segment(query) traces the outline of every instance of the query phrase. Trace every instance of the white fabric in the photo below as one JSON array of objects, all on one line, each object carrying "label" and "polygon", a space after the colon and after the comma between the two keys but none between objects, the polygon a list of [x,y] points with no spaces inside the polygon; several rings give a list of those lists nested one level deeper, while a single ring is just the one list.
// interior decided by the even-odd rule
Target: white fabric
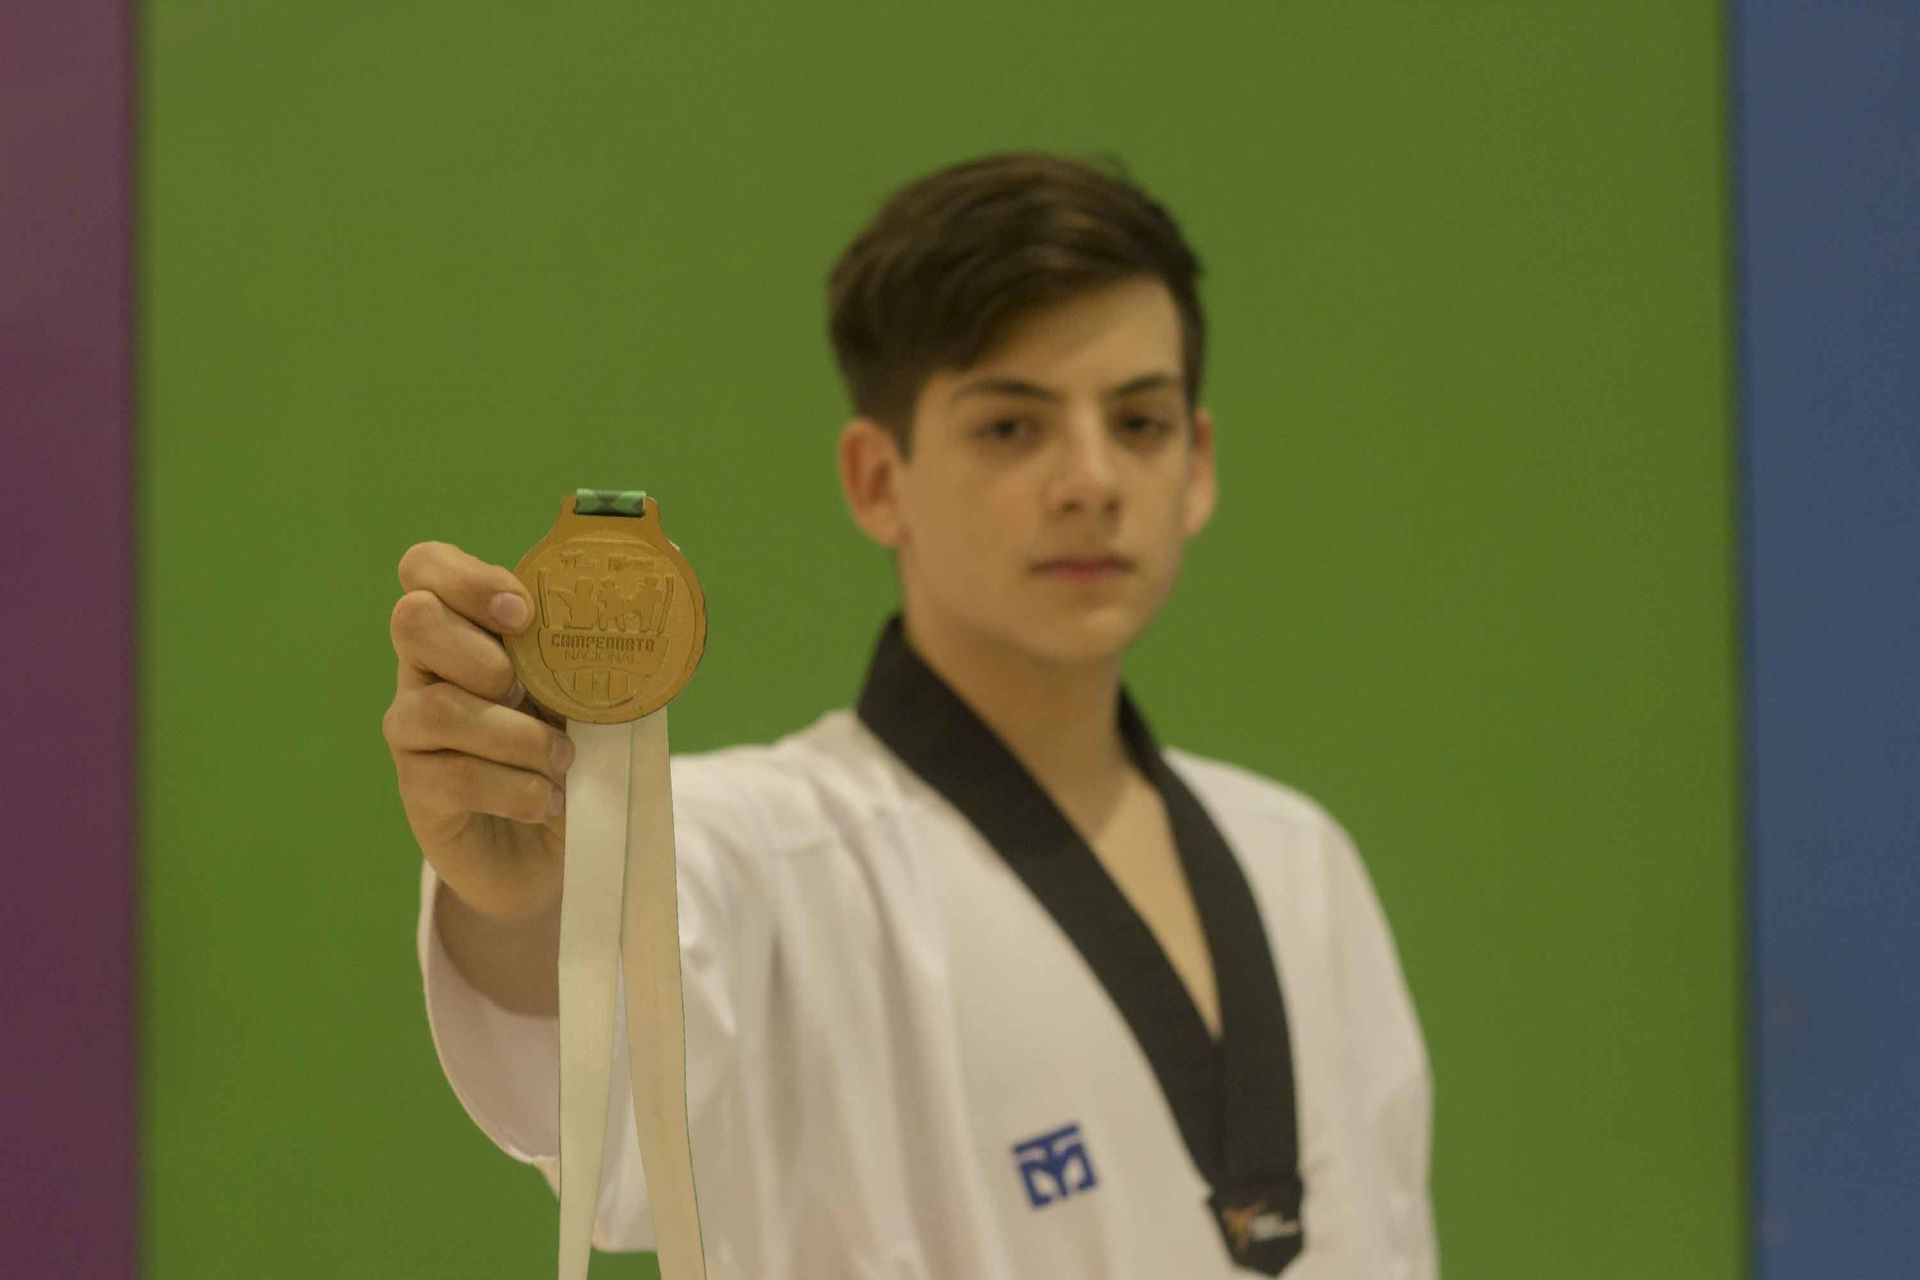
[{"label": "white fabric", "polygon": [[651,1178],[661,1271],[670,1280],[696,1280],[706,1276],[686,1115],[674,835],[670,812],[667,711],[664,707],[634,721],[611,724],[567,723],[577,753],[567,777],[568,806],[558,964],[561,1059],[558,1264],[559,1280],[587,1280],[598,1205],[597,1175],[604,1165],[615,1006],[624,985],[626,1016],[628,1068],[615,1087],[630,1090],[643,1168]]},{"label": "white fabric", "polygon": [[[1096,977],[1005,863],[952,808],[843,708],[776,742],[672,757],[691,1131],[711,1276],[761,1280],[1033,1280],[1075,1277],[1156,1280],[1236,1276],[1197,1175],[1148,1062]],[[1306,1249],[1282,1280],[1424,1280],[1439,1273],[1428,1185],[1431,1100],[1430,1065],[1386,921],[1352,840],[1325,810],[1301,792],[1233,765],[1163,746],[1165,758],[1201,800],[1240,860],[1265,920],[1287,1001],[1299,1096]],[[437,876],[423,862],[418,944],[431,1035],[452,1088],[474,1121],[500,1149],[557,1182],[557,1022],[493,1006],[454,969],[432,925]],[[629,1096],[614,1089],[594,1244],[604,1250],[650,1249],[653,1242]],[[1035,1209],[1022,1183],[1014,1145],[1067,1124],[1078,1124],[1098,1184]],[[613,1037],[616,1073],[626,1070],[624,1016]]]},{"label": "white fabric", "polygon": [[597,1187],[589,1191],[589,1180],[604,1166],[607,1099],[612,1078],[612,1040],[620,981],[622,909],[629,859],[629,808],[634,725],[572,722],[567,729],[578,753],[568,777],[569,816],[564,853],[563,905],[558,958],[562,1087],[559,1099],[561,1129],[558,1262],[559,1280],[587,1280],[597,1205]]}]

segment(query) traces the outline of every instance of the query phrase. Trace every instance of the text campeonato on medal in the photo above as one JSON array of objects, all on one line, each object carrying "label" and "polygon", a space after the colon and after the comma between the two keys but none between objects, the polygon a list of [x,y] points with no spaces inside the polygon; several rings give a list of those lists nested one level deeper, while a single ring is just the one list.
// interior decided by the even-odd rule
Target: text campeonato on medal
[{"label": "text campeonato on medal", "polygon": [[578,653],[586,651],[648,653],[653,652],[657,645],[656,639],[651,637],[627,637],[591,634],[569,634],[556,632],[549,635],[548,646],[566,650],[570,653]]}]

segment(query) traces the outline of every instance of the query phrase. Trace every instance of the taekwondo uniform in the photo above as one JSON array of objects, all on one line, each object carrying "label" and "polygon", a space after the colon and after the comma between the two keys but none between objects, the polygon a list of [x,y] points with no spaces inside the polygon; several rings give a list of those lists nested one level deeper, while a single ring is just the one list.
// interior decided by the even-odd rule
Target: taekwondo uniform
[{"label": "taekwondo uniform", "polygon": [[[1162,797],[1213,961],[1224,1034],[1216,1042],[1151,932],[1077,832],[1001,741],[908,645],[897,612],[883,626],[858,702],[777,741],[672,756],[691,1148],[711,1275],[745,1280],[1201,1280],[1266,1274],[1293,1280],[1430,1280],[1439,1270],[1428,1184],[1432,1086],[1428,1058],[1387,923],[1351,838],[1325,810],[1298,790],[1230,764],[1159,745],[1124,688],[1117,713],[1128,752]],[[516,1014],[489,1001],[454,968],[433,925],[438,878],[424,861],[417,943],[432,1041],[456,1097],[493,1144],[558,1185],[558,1019]],[[622,994],[594,1245],[606,1251],[652,1248],[647,1195],[633,1126]]]}]

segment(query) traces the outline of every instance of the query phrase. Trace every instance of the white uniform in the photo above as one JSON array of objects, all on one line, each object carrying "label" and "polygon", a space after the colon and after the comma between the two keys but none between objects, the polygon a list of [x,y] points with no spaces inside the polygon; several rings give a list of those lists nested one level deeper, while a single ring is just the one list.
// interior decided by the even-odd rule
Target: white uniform
[{"label": "white uniform", "polygon": [[[1432,1077],[1385,917],[1347,832],[1303,793],[1230,764],[1158,746],[1124,690],[1119,719],[1131,753],[1162,794],[1213,957],[1225,1031],[1217,1044],[1146,926],[1058,810],[992,733],[907,645],[897,613],[883,629],[857,710],[836,710],[777,742],[672,757],[691,1131],[699,1203],[714,1280],[1031,1280],[1088,1277],[1158,1280],[1282,1274],[1289,1280],[1394,1280],[1438,1275],[1428,1183]],[[431,1035],[452,1088],[476,1124],[507,1154],[558,1181],[558,1020],[513,1014],[487,1000],[454,969],[431,922],[438,877],[424,863],[417,939]],[[595,1246],[611,1251],[653,1247],[628,1093],[623,996]]]}]

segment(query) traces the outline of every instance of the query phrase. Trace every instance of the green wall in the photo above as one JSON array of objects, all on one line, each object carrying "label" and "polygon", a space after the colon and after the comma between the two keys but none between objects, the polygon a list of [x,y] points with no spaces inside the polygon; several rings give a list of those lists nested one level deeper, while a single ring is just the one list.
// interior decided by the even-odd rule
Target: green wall
[{"label": "green wall", "polygon": [[[1437,1071],[1435,1196],[1450,1277],[1724,1277],[1742,1270],[1733,605],[1719,12],[1713,4],[1112,5],[267,5],[155,0],[144,13],[143,778],[145,1233],[152,1276],[535,1275],[551,1267],[555,1206],[544,1181],[491,1148],[444,1084],[428,1038],[413,948],[418,864],[378,725],[394,680],[387,627],[401,551],[434,537],[510,565],[579,482],[652,489],[707,587],[713,632],[700,675],[673,710],[680,750],[775,737],[850,699],[892,589],[885,561],[843,515],[830,448],[847,411],[824,340],[824,270],[888,189],[941,163],[1005,147],[1114,152],[1180,216],[1204,261],[1213,350],[1205,399],[1219,420],[1223,504],[1129,674],[1164,738],[1286,779],[1323,801],[1355,832],[1394,923]],[[611,1257],[595,1274],[651,1276],[646,1259]]]}]

